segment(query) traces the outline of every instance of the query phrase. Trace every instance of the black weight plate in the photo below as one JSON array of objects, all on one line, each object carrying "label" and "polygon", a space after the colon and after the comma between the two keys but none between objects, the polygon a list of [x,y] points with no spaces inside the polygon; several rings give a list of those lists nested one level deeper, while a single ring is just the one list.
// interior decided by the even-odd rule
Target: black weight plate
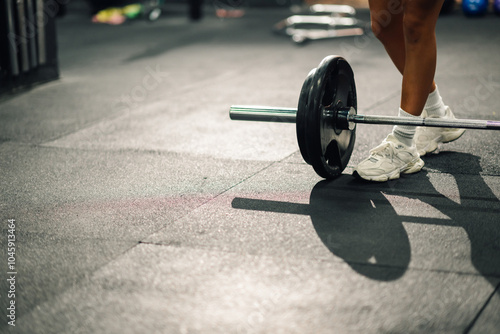
[{"label": "black weight plate", "polygon": [[357,111],[357,101],[354,77],[352,69],[347,61],[341,57],[335,56],[327,56],[320,64],[316,70],[312,79],[308,100],[308,105],[305,126],[305,144],[309,161],[318,175],[327,179],[338,177],[346,167],[352,153],[355,141],[355,130],[336,129],[335,118],[324,114],[325,109],[332,111],[334,115],[337,108],[348,108],[352,107]]},{"label": "black weight plate", "polygon": [[309,107],[308,100],[310,92],[311,86],[311,82],[314,75],[316,69],[312,69],[304,81],[299,97],[297,112],[296,117],[296,133],[297,139],[301,154],[304,160],[309,164],[311,164],[307,150],[306,140],[308,133],[306,129],[307,117]]}]

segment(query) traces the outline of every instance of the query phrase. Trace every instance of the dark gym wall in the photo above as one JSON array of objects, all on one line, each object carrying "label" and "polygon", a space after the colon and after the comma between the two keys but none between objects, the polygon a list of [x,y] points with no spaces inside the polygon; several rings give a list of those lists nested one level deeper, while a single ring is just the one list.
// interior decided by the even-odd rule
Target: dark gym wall
[{"label": "dark gym wall", "polygon": [[20,91],[36,84],[56,79],[59,75],[57,56],[57,45],[55,19],[60,9],[68,0],[4,0],[1,5],[0,14],[0,97],[10,93]]}]

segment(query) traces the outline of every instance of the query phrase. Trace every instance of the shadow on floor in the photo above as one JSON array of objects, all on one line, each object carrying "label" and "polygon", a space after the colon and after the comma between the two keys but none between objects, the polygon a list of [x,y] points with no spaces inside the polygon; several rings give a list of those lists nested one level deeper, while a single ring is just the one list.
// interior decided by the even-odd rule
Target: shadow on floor
[{"label": "shadow on floor", "polygon": [[[411,246],[403,222],[441,226],[450,226],[461,227],[467,232],[471,246],[471,261],[478,272],[495,285],[500,273],[500,202],[481,176],[480,158],[470,154],[451,152],[445,152],[438,156],[432,156],[426,159],[426,166],[436,175],[447,172],[447,168],[454,160],[467,167],[463,174],[450,175],[455,179],[459,194],[459,201],[452,200],[436,190],[430,179],[431,174],[425,171],[394,181],[383,183],[370,183],[345,175],[333,181],[322,181],[316,184],[311,193],[309,205],[304,204],[241,198],[234,198],[232,205],[236,208],[283,213],[310,215],[312,223],[319,237],[327,248],[334,254],[343,259],[358,273],[374,280],[391,281],[400,278],[407,271],[411,258]],[[400,216],[385,195],[395,195],[408,200],[408,206],[416,199],[434,208],[448,218],[427,218],[424,212],[417,216]]]}]

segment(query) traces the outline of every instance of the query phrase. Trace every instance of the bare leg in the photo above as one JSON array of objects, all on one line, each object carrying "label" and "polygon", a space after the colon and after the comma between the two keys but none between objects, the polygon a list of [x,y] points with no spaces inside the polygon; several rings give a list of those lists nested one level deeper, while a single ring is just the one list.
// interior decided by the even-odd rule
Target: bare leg
[{"label": "bare leg", "polygon": [[437,50],[436,45],[435,26],[444,0],[422,0],[416,1],[405,0],[404,9],[403,28],[405,39],[405,49],[406,55],[403,76],[401,103],[401,108],[412,115],[419,116],[422,112],[427,98],[430,92],[435,88],[434,79],[436,64]]},{"label": "bare leg", "polygon": [[[398,116],[403,117],[419,117],[425,107],[427,111],[427,117],[438,117],[455,118],[449,108],[444,105],[434,82],[434,76],[436,68],[436,46],[435,27],[444,0],[369,0],[372,19],[372,27],[375,34],[382,43],[396,67],[403,74],[401,101]],[[380,182],[399,178],[401,174],[409,174],[419,172],[424,165],[421,155],[435,150],[439,144],[457,139],[464,132],[458,128],[447,133],[437,131],[427,133],[414,126],[396,125],[382,143],[370,151],[370,156],[359,163],[353,173],[367,180]],[[415,135],[418,129],[420,134]]]},{"label": "bare leg", "polygon": [[394,0],[370,0],[370,8],[372,19],[372,27],[375,34],[383,44],[394,64],[403,75],[401,103],[401,108],[408,113],[417,116],[422,113],[428,94],[435,89],[434,76],[436,64],[436,49],[435,28],[441,7],[444,0],[403,0],[399,2]]},{"label": "bare leg", "polygon": [[[405,50],[405,44],[403,30],[403,5],[401,1],[397,2],[389,0],[369,0],[371,19],[371,23],[372,29],[375,35],[382,43],[391,59],[401,74],[403,74],[405,65],[405,59],[406,55]],[[390,2],[395,4],[391,7],[389,5]]]}]

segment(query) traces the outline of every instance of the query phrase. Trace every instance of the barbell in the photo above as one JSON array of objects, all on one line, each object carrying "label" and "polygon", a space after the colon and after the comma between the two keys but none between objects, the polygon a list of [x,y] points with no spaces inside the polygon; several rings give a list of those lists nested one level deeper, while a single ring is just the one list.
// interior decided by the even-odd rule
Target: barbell
[{"label": "barbell", "polygon": [[311,165],[319,176],[328,179],[333,179],[340,175],[347,165],[354,147],[357,123],[372,124],[397,125],[456,128],[500,130],[500,121],[495,121],[464,119],[414,118],[391,116],[374,116],[357,114],[357,100],[354,76],[351,66],[345,59],[339,56],[328,56],[321,61],[318,67],[311,70],[304,81],[301,89],[297,108],[286,108],[262,106],[254,106],[234,105],[230,107],[230,119],[237,120],[296,123],[296,132],[299,148],[304,161]]}]

